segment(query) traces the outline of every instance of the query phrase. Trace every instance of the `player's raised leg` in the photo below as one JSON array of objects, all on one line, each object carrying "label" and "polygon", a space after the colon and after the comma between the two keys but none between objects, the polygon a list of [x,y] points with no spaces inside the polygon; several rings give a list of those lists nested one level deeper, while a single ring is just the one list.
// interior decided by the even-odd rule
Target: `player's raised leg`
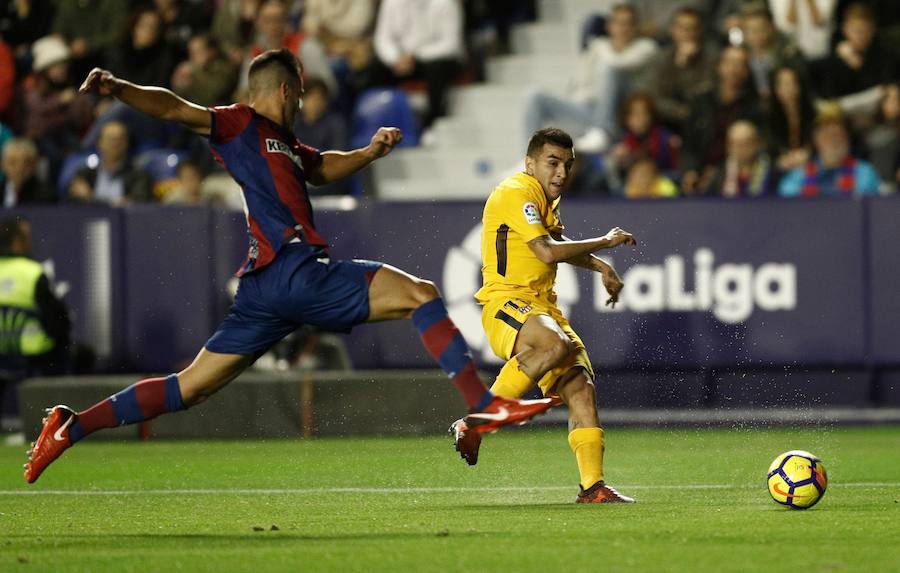
[{"label": "player's raised leg", "polygon": [[604,434],[599,422],[596,406],[596,398],[594,386],[589,374],[582,366],[576,366],[561,377],[557,383],[556,388],[561,398],[569,407],[569,431],[568,442],[575,455],[580,477],[580,491],[576,499],[576,503],[633,503],[634,499],[620,494],[605,483],[603,469],[604,443]]},{"label": "player's raised leg", "polygon": [[178,373],[163,377],[142,380],[103,400],[83,411],[77,413],[67,406],[61,405],[48,409],[40,435],[28,453],[28,461],[25,465],[25,478],[28,483],[35,482],[45,469],[67,449],[85,437],[98,430],[146,421],[165,413],[180,411],[199,403],[230,382],[252,363],[255,357],[242,355],[212,353],[203,348],[190,366]]},{"label": "player's raised leg", "polygon": [[[574,352],[575,347],[567,335],[551,317],[544,314],[531,314],[524,318],[524,323],[520,323],[518,317],[499,312],[491,319],[498,322],[488,325],[488,336],[508,334],[514,335],[512,356],[502,368],[490,390],[494,395],[511,399],[520,397],[531,388],[549,372],[565,361]],[[470,426],[465,419],[459,419],[451,425],[451,431],[454,435],[456,449],[464,460],[470,465],[476,465],[481,442],[480,434],[472,431]],[[551,399],[551,403],[557,403],[555,399]]]},{"label": "player's raised leg", "polygon": [[523,423],[535,415],[547,410],[551,404],[550,400],[513,400],[496,397],[487,389],[479,376],[468,347],[460,332],[450,318],[437,288],[432,282],[418,278],[388,265],[383,265],[374,275],[369,288],[369,322],[396,319],[410,318],[421,336],[425,348],[452,380],[462,395],[470,409],[470,415],[465,419],[480,432],[494,431],[503,425]]}]

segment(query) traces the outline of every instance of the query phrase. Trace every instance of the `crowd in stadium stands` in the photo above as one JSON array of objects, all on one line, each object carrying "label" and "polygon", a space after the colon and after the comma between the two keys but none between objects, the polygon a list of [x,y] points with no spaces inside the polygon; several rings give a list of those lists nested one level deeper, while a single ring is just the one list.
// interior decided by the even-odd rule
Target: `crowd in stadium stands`
[{"label": "crowd in stadium stands", "polygon": [[[325,149],[347,149],[353,144],[354,108],[368,89],[389,85],[420,92],[424,101],[419,118],[423,146],[428,144],[432,121],[454,111],[448,105],[447,91],[455,84],[483,81],[485,57],[510,52],[510,25],[536,18],[536,1],[491,0],[9,0],[0,11],[0,140],[4,207],[38,203],[101,202],[117,205],[137,202],[234,204],[213,182],[216,170],[204,141],[176,127],[152,121],[112,99],[76,92],[89,69],[99,65],[132,82],[167,87],[198,104],[210,106],[246,100],[246,70],[252,58],[269,48],[288,47],[301,58],[307,94],[294,130],[303,142]],[[635,0],[619,4],[598,0],[598,13],[584,22],[582,48],[569,79],[561,68],[559,82],[571,82],[565,96],[542,91],[529,94],[524,122],[527,133],[550,123],[572,128],[580,163],[574,193],[642,198],[711,195],[730,197],[888,194],[896,190],[900,173],[900,2],[827,0]],[[312,191],[317,194],[353,194],[355,186],[347,181]]]}]

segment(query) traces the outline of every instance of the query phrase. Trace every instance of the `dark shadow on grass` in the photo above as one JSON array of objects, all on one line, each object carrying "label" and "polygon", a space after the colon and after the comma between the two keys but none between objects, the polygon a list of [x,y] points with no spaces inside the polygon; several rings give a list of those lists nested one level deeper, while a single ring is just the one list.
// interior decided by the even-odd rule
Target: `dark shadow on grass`
[{"label": "dark shadow on grass", "polygon": [[[262,544],[296,542],[317,542],[392,541],[479,537],[487,533],[483,531],[446,531],[363,533],[333,534],[316,535],[287,530],[271,531],[265,530],[242,533],[211,534],[199,533],[149,533],[97,534],[54,534],[52,543],[49,547],[56,549],[66,546],[84,547],[88,543],[95,546],[122,541],[142,540],[147,541],[186,541],[207,542],[223,544],[244,543],[258,543]],[[10,534],[3,537],[7,540],[35,540],[36,535]]]}]

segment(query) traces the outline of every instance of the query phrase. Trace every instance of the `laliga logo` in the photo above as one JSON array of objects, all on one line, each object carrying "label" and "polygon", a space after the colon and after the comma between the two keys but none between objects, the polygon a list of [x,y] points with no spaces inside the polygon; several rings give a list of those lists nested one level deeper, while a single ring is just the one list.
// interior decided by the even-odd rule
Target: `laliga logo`
[{"label": "laliga logo", "polygon": [[[710,312],[721,322],[731,324],[740,323],[750,317],[756,307],[766,311],[793,310],[797,305],[796,266],[790,263],[765,263],[756,268],[746,263],[724,263],[714,268],[715,256],[710,248],[700,248],[694,254],[693,291],[687,287],[684,256],[674,255],[667,256],[662,265],[637,264],[620,273],[625,285],[615,309],[605,306],[608,295],[599,273],[592,273],[594,286],[593,306],[596,312],[609,313],[628,311],[636,313],[661,312]],[[451,316],[472,348],[480,352],[484,361],[498,363],[485,337],[481,321],[481,309],[472,296],[481,286],[481,224],[468,232],[461,245],[449,248],[444,264],[442,290]],[[556,287],[559,308],[568,316],[570,307],[579,301],[579,291],[575,268],[562,263],[558,268]]]},{"label": "laliga logo", "polygon": [[[451,317],[474,352],[479,352],[484,362],[497,363],[503,362],[494,355],[484,333],[481,318],[481,307],[476,302],[473,295],[482,285],[481,232],[482,227],[479,223],[466,235],[461,245],[450,247],[445,260],[443,271],[442,292]],[[575,270],[569,265],[559,265],[557,274],[556,289],[558,297],[557,305],[563,313],[567,314],[571,306],[579,300],[579,292]]]},{"label": "laliga logo", "polygon": [[617,312],[628,310],[638,313],[668,311],[680,312],[695,311],[711,311],[719,321],[730,324],[739,323],[749,318],[756,306],[765,311],[791,310],[796,307],[796,267],[789,263],[766,263],[755,269],[749,264],[724,263],[714,269],[714,253],[706,247],[695,251],[693,293],[685,287],[685,260],[679,255],[667,256],[663,265],[634,265],[621,275],[625,285],[615,309],[604,306],[607,294],[599,275],[595,276],[594,308],[599,312]]}]

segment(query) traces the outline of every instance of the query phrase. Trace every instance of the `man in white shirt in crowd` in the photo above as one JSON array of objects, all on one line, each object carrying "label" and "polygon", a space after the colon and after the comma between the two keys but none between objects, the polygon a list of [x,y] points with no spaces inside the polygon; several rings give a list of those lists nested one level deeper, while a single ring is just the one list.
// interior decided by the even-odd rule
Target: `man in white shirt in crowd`
[{"label": "man in white shirt in crowd", "polygon": [[389,69],[395,80],[422,79],[427,84],[428,108],[422,122],[423,131],[428,129],[436,118],[447,115],[447,92],[459,70],[459,64],[463,54],[463,14],[458,0],[384,0],[379,8],[374,38],[375,51],[380,62]]},{"label": "man in white shirt in crowd", "polygon": [[530,134],[551,123],[560,125],[580,135],[575,142],[576,149],[588,153],[602,152],[606,149],[616,128],[616,111],[620,97],[625,92],[630,79],[630,74],[648,63],[657,51],[657,45],[653,40],[637,37],[638,19],[635,8],[626,4],[616,4],[607,17],[608,36],[594,38],[579,58],[576,75],[573,79],[567,96],[563,97],[539,91],[531,95],[527,105],[525,132]]}]

